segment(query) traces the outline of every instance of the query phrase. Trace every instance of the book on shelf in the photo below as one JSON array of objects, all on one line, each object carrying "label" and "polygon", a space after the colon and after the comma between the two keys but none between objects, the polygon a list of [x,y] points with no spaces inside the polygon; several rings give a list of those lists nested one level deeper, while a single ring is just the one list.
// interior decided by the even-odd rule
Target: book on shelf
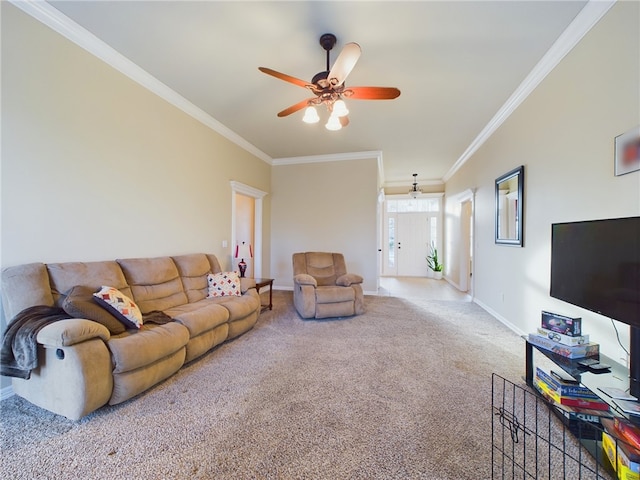
[{"label": "book on shelf", "polygon": [[600,400],[600,397],[588,388],[580,384],[566,383],[559,380],[539,367],[536,367],[536,374],[550,389],[555,391],[559,396],[583,398],[585,399]]},{"label": "book on shelf", "polygon": [[613,417],[613,427],[618,434],[635,449],[640,450],[640,428],[625,418],[617,417]]},{"label": "book on shelf", "polygon": [[638,480],[640,477],[640,451],[635,448],[624,439],[615,428],[615,421],[611,419],[603,419],[602,424],[605,430],[602,433],[602,445],[606,455],[614,468],[615,468],[619,479],[630,480]]},{"label": "book on shelf", "polygon": [[538,390],[544,392],[548,398],[551,398],[555,403],[568,406],[598,410],[609,411],[610,407],[609,404],[599,399],[586,399],[578,397],[568,397],[560,395],[554,390],[553,390],[543,381],[536,375],[534,379],[534,384]]},{"label": "book on shelf", "polygon": [[622,411],[626,413],[631,415],[640,416],[640,403],[633,401],[627,400],[615,399],[614,401]]},{"label": "book on shelf", "polygon": [[595,356],[599,356],[599,344],[591,342],[586,344],[570,346],[562,344],[536,333],[530,333],[528,336],[528,341],[532,344],[567,358],[572,359]]},{"label": "book on shelf", "polygon": [[625,449],[624,443],[619,441],[605,430],[602,434],[602,446],[606,456],[617,473],[617,478],[621,480],[638,480],[640,477],[640,465],[636,456],[629,456],[628,449]]},{"label": "book on shelf", "polygon": [[600,410],[588,408],[576,407],[567,405],[559,404],[553,400],[550,396],[548,396],[539,390],[539,391],[547,400],[551,402],[556,409],[561,412],[566,419],[573,420],[579,420],[585,422],[596,424],[601,424],[601,418],[613,418],[612,410]]}]

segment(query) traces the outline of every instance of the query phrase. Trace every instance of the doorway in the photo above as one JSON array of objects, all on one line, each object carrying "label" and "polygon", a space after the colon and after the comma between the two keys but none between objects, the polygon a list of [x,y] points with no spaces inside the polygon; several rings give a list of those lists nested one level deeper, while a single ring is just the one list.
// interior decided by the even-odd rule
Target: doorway
[{"label": "doorway", "polygon": [[243,217],[240,217],[238,204],[242,201],[241,196],[250,197],[253,209],[253,225],[251,226],[253,242],[252,248],[253,256],[252,269],[253,267],[253,277],[257,278],[262,276],[263,244],[263,199],[268,193],[235,181],[231,181],[232,196],[231,235],[232,233],[231,243],[232,249],[231,260],[231,264],[235,266],[238,260],[235,259],[235,248],[238,243],[244,241],[239,235],[238,224],[244,222]]},{"label": "doorway", "polygon": [[410,199],[405,196],[387,196],[384,202],[382,226],[383,235],[381,275],[385,276],[428,277],[433,276],[433,272],[428,268],[426,258],[430,251],[430,246],[434,245],[441,252],[442,238],[440,225],[442,224],[441,194],[426,194],[416,199]]},{"label": "doorway", "polygon": [[450,283],[461,291],[473,297],[474,285],[474,238],[475,224],[474,220],[475,202],[475,189],[468,189],[458,194],[448,197],[446,201],[447,218],[446,231],[446,253],[445,262],[448,266],[447,271],[447,279]]},{"label": "doorway", "polygon": [[[255,278],[253,246],[255,245],[254,233],[255,219],[255,199],[249,196],[238,193],[235,193],[235,229],[234,234],[235,240],[232,255],[234,257],[234,265],[237,269],[238,262],[242,260],[247,264],[246,269],[245,276],[251,278]],[[237,251],[235,245],[249,245],[249,250],[244,249],[244,254]],[[246,254],[248,250],[250,258],[239,258]]]},{"label": "doorway", "polygon": [[471,200],[466,200],[461,203],[460,227],[461,237],[460,264],[461,266],[460,279],[460,289],[472,296],[473,284],[472,280],[473,264],[473,228],[472,205]]}]

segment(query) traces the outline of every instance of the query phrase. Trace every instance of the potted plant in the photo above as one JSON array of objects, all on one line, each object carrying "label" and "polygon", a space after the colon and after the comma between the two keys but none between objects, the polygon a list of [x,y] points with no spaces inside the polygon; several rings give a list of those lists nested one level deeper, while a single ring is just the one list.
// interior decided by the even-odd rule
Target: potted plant
[{"label": "potted plant", "polygon": [[432,243],[430,247],[430,254],[426,257],[428,266],[434,273],[434,278],[438,279],[442,279],[443,266],[439,260],[438,253],[437,249],[433,243]]}]

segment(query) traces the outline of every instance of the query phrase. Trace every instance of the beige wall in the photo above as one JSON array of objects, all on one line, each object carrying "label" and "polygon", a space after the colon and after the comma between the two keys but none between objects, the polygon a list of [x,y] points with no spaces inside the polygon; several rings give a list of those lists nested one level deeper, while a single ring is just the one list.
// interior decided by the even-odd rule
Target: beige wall
[{"label": "beige wall", "polygon": [[364,276],[363,290],[375,293],[377,285],[377,184],[378,172],[376,158],[355,160],[275,166],[272,170],[271,272],[275,279],[274,286],[293,288],[292,254],[296,252],[313,251],[339,252],[344,253],[348,271]]},{"label": "beige wall", "polygon": [[[2,266],[33,262],[88,261],[128,257],[207,252],[217,254],[224,269],[231,267],[231,179],[270,192],[270,166],[203,125],[6,2],[2,2],[2,158],[1,225]],[[263,237],[269,239],[269,196],[264,199],[265,219]],[[268,255],[265,256],[264,274],[268,273]],[[222,248],[222,240],[227,240],[228,248]]]},{"label": "beige wall", "polygon": [[[476,154],[446,184],[447,209],[454,212],[452,196],[467,189],[477,188],[475,208],[475,295],[478,302],[522,333],[532,332],[540,320],[540,311],[546,309],[569,315],[581,316],[584,320],[584,330],[600,343],[605,354],[618,359],[625,356],[615,340],[615,333],[608,319],[549,297],[550,253],[550,224],[556,222],[640,215],[640,171],[616,178],[613,169],[613,149],[614,137],[640,124],[640,29],[639,2],[618,2],[567,56]],[[494,179],[519,165],[525,165],[524,249],[494,244]],[[628,344],[628,327],[618,324],[624,342]],[[448,216],[449,227],[456,224],[456,217]]]}]

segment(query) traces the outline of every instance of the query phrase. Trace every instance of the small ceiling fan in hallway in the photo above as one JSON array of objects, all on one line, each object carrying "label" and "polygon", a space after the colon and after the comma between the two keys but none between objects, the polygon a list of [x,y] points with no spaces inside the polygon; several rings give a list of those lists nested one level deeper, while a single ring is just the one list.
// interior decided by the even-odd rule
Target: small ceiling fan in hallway
[{"label": "small ceiling fan in hallway", "polygon": [[320,119],[315,107],[325,105],[330,113],[330,117],[325,127],[330,130],[338,130],[349,123],[347,107],[343,99],[376,100],[395,99],[401,94],[400,90],[394,87],[354,86],[347,87],[344,82],[356,64],[361,54],[361,47],[356,43],[349,43],[345,45],[332,67],[330,67],[330,52],[336,44],[336,36],[327,32],[320,37],[320,44],[326,52],[326,70],[318,73],[308,82],[276,71],[265,67],[259,67],[260,71],[277,78],[310,90],[315,96],[301,101],[278,113],[278,117],[285,117],[306,107],[305,114],[303,120],[307,123],[317,123]]}]

